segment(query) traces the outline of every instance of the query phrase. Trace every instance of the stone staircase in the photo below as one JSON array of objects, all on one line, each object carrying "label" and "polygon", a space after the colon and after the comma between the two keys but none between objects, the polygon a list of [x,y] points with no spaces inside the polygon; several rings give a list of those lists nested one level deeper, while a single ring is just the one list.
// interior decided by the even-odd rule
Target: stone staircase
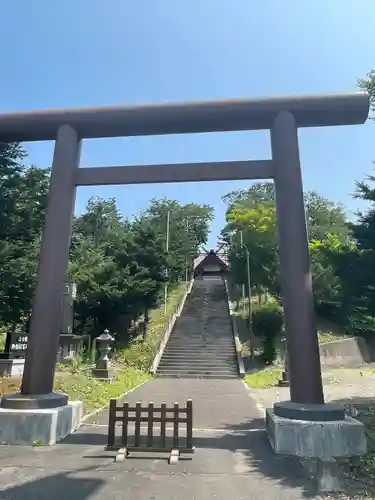
[{"label": "stone staircase", "polygon": [[190,378],[238,378],[238,366],[224,283],[221,278],[209,278],[195,281],[191,292],[186,301],[181,315],[177,320],[168,342],[157,370],[156,376]]}]

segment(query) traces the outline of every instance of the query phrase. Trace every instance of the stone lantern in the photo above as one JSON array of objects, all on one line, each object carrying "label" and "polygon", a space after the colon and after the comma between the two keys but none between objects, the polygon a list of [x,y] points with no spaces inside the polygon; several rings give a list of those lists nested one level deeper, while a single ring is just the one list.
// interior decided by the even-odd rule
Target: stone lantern
[{"label": "stone lantern", "polygon": [[100,356],[96,364],[95,368],[92,369],[93,376],[99,379],[109,381],[113,379],[113,370],[111,367],[111,363],[108,356],[111,351],[111,346],[115,340],[110,334],[108,330],[105,330],[100,336],[96,338],[96,342],[99,344],[99,348]]}]

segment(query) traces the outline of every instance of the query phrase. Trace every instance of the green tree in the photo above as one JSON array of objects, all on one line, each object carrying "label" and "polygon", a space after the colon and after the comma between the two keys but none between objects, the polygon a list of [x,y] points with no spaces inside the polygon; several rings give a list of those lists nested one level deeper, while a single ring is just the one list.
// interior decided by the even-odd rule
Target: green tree
[{"label": "green tree", "polygon": [[337,234],[326,234],[322,240],[311,240],[309,243],[313,283],[313,287],[315,299],[318,306],[329,304],[335,305],[339,299],[340,293],[340,281],[335,264],[335,259],[337,262],[337,255],[340,255],[347,247],[342,243]]},{"label": "green tree", "polygon": [[207,205],[191,204],[182,205],[178,201],[165,199],[159,200],[153,199],[148,208],[142,215],[142,219],[150,222],[157,233],[160,240],[164,242],[164,248],[166,245],[168,211],[170,215],[169,220],[169,247],[167,264],[169,280],[173,282],[184,276],[187,263],[190,268],[193,259],[199,251],[200,247],[206,243],[208,238],[210,224],[213,218],[213,208]]},{"label": "green tree", "polygon": [[0,190],[1,194],[0,201],[0,240],[12,239],[8,237],[13,234],[14,219],[16,218],[18,197],[21,180],[21,176],[23,171],[23,166],[21,162],[25,156],[25,151],[17,144],[0,143]]},{"label": "green tree", "polygon": [[[207,240],[209,225],[213,215],[211,207],[192,204],[182,205],[173,200],[153,200],[147,210],[133,221],[126,220],[121,216],[115,199],[90,198],[84,213],[74,218],[68,275],[77,283],[78,293],[75,309],[75,317],[79,328],[89,327],[95,335],[107,328],[115,329],[119,325],[126,325],[144,315],[146,336],[149,310],[158,303],[166,279],[165,270],[169,268],[169,279],[175,283],[183,274],[187,257],[191,259]],[[38,262],[41,238],[46,210],[50,170],[24,165],[25,151],[18,144],[0,144],[0,187],[2,194],[0,201],[0,325],[25,324],[29,318]],[[170,238],[170,250],[167,256],[165,247],[166,217],[168,209],[171,213]],[[121,327],[122,333],[127,329]]]},{"label": "green tree", "polygon": [[[356,191],[354,197],[370,203],[370,207],[365,211],[357,213],[357,220],[351,227],[355,244],[341,253],[335,255],[336,272],[340,280],[340,300],[336,310],[337,318],[345,327],[347,331],[353,334],[367,335],[372,334],[375,328],[375,274],[374,270],[375,258],[375,190],[373,186],[375,176],[371,175],[364,181],[356,182]],[[364,79],[358,79],[358,86],[370,94],[371,110],[375,112],[375,70],[371,70]]]},{"label": "green tree", "polygon": [[115,199],[111,198],[107,200],[99,197],[91,197],[87,203],[86,212],[80,216],[75,218],[73,226],[73,232],[87,238],[93,238],[97,245],[105,241],[109,232],[117,232],[122,230],[125,223],[120,214]]},{"label": "green tree", "polygon": [[350,333],[364,335],[373,334],[375,326],[375,208],[375,189],[372,185],[375,180],[375,176],[368,176],[367,181],[357,182],[355,197],[371,203],[366,211],[357,213],[357,221],[351,225],[355,245],[338,256],[336,263],[337,273],[340,279],[341,292],[340,296],[339,319]]},{"label": "green tree", "polygon": [[270,202],[254,204],[251,208],[239,205],[235,205],[232,209],[227,212],[228,228],[231,233],[229,257],[232,273],[235,283],[247,286],[246,257],[245,253],[241,247],[241,236],[243,243],[249,251],[251,258],[251,278],[252,286],[258,289],[259,294],[264,288],[277,293],[278,289],[278,260],[276,236],[276,225],[275,208]]},{"label": "green tree", "polygon": [[260,182],[256,183],[247,190],[239,190],[231,192],[223,196],[224,203],[226,203],[228,207],[232,207],[237,204],[248,206],[254,204],[269,202],[275,202],[274,187],[273,182]]},{"label": "green tree", "polygon": [[30,244],[26,244],[21,242],[11,242],[4,240],[0,242],[0,325],[8,327],[12,325],[26,326],[30,313],[37,268],[37,261],[39,253],[39,241],[36,240]]},{"label": "green tree", "polygon": [[3,325],[18,324],[22,325],[28,320],[35,281],[40,244],[40,237],[42,232],[47,201],[49,178],[49,171],[32,166],[28,168],[22,163],[26,155],[24,149],[17,144],[8,144],[0,143],[0,189],[2,194],[0,199],[0,320]]},{"label": "green tree", "polygon": [[97,198],[89,200],[85,213],[75,219],[74,224],[75,230],[69,272],[72,279],[77,282],[78,296],[76,307],[77,318],[81,324],[94,323],[95,334],[106,328],[116,328],[118,319],[124,316],[135,319],[143,313],[148,318],[148,310],[156,304],[165,276],[166,257],[163,244],[150,221],[141,217],[130,223],[121,217],[114,199],[106,200]]},{"label": "green tree", "polygon": [[26,154],[22,147],[16,144],[8,144],[0,143],[0,188],[1,192],[0,205],[0,239],[4,240],[30,242],[39,237],[43,227],[49,183],[49,170],[38,168],[34,166],[26,167],[23,163]]},{"label": "green tree", "polygon": [[348,241],[351,237],[349,226],[344,208],[341,204],[334,203],[321,196],[315,191],[311,191],[306,193],[304,198],[308,231],[310,240],[323,240],[333,234],[342,242]]},{"label": "green tree", "polygon": [[[242,232],[243,241],[249,250],[251,258],[252,285],[260,290],[265,289],[276,295],[280,293],[279,272],[279,258],[277,246],[277,230],[276,211],[273,187],[272,183],[261,183],[253,185],[249,190],[231,193],[225,196],[224,200],[230,203],[226,214],[227,224],[222,233],[222,238],[229,249],[229,256],[235,282],[246,285],[246,263],[243,254],[238,252],[238,233]],[[332,245],[333,239],[343,245],[348,244],[351,239],[351,232],[345,216],[343,207],[330,201],[313,191],[305,193],[305,205],[309,239],[315,244],[311,253],[313,276],[317,300],[321,300],[325,293],[329,296],[333,294],[337,284],[335,280],[330,281],[334,272],[328,256],[328,250]],[[235,240],[235,248],[232,246]]]},{"label": "green tree", "polygon": [[363,90],[367,91],[369,93],[371,101],[372,111],[375,111],[375,70],[373,70],[368,73],[367,72],[366,78],[362,79],[358,79],[357,83],[359,87]]}]

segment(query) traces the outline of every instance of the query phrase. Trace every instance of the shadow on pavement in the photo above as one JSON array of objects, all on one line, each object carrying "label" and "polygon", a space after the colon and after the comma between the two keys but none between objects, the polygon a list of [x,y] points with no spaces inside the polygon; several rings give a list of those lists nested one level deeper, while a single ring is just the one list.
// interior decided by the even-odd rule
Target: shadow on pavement
[{"label": "shadow on pavement", "polygon": [[[225,430],[229,433],[212,439],[205,438],[205,446],[209,446],[214,449],[224,447],[232,451],[239,450],[243,455],[249,466],[254,472],[271,479],[282,487],[297,488],[301,490],[302,495],[306,498],[314,498],[317,496],[315,486],[308,478],[306,472],[295,457],[291,457],[275,455],[269,443],[266,432],[246,432],[254,423],[254,418],[238,425],[234,425],[228,426]],[[259,417],[258,421],[259,427],[264,427],[264,419]],[[229,434],[234,431],[236,434]]]},{"label": "shadow on pavement", "polygon": [[[181,463],[181,468],[172,470],[182,475],[201,474],[197,465],[199,461],[203,464],[203,472],[207,475],[207,465],[213,464],[208,474],[227,475],[229,481],[236,477],[246,476],[250,478],[254,476],[254,489],[258,487],[260,478],[269,479],[270,497],[273,490],[281,498],[290,498],[285,496],[290,492],[292,498],[321,498],[316,495],[313,483],[307,479],[307,475],[295,458],[274,455],[268,442],[264,429],[264,420],[261,418],[248,419],[237,425],[227,425],[219,431],[200,430],[195,432],[194,441],[198,454]],[[9,487],[2,481],[3,490],[0,494],[0,499],[15,500],[86,500],[93,497],[99,497],[106,484],[100,477],[97,463],[85,468],[78,468],[73,471],[66,471],[44,477],[49,472],[47,467],[35,466],[39,477],[35,477],[35,467],[22,469],[22,481],[29,481],[22,485],[18,485],[20,480],[10,476],[8,480]],[[67,450],[78,450],[73,454],[85,459],[110,458],[113,454],[104,451],[106,440],[106,427],[86,426],[56,446],[59,457],[65,454],[64,445],[67,445]],[[144,468],[139,462],[130,458],[128,464],[128,471],[136,474],[152,471],[152,477],[159,474],[161,478],[168,475],[162,461],[156,466]],[[371,398],[356,398],[336,401],[343,404],[353,404],[365,413],[358,415],[360,419],[374,418],[375,409],[366,413],[366,408],[375,406]],[[124,464],[113,465],[103,461],[99,467],[111,474],[123,475],[122,470],[127,470]],[[152,457],[146,455],[142,463],[152,462]],[[264,485],[268,481],[262,481],[261,488],[263,492],[268,491]],[[52,466],[53,460],[52,455],[50,459]],[[218,467],[214,464],[218,459]],[[235,469],[236,464],[241,469]],[[70,455],[66,454],[68,461]]]},{"label": "shadow on pavement", "polygon": [[[223,425],[219,432],[214,431],[194,431],[194,444],[198,453],[200,449],[206,453],[213,451],[204,457],[215,463],[215,450],[225,450],[231,452],[230,456],[239,455],[245,468],[243,473],[250,476],[253,474],[263,476],[282,488],[292,488],[299,489],[305,498],[315,498],[316,494],[313,482],[309,481],[307,473],[295,458],[274,455],[268,441],[264,428],[264,418],[249,418],[238,424]],[[111,455],[104,451],[106,443],[106,427],[86,426],[65,440],[63,444],[87,446],[99,446],[98,455]],[[345,405],[352,405],[358,408],[359,412],[358,418],[367,426],[371,425],[375,429],[375,406],[373,398],[353,397],[334,401],[333,402]],[[371,453],[375,453],[375,437],[368,436],[368,442]],[[192,456],[193,463],[199,458]],[[364,467],[369,459],[365,457]],[[152,458],[148,455],[145,460]]]},{"label": "shadow on pavement", "polygon": [[[270,479],[282,488],[298,488],[305,498],[312,498],[316,496],[312,482],[308,478],[306,472],[295,458],[274,455],[267,438],[264,428],[264,418],[257,418],[246,421],[239,425],[233,425],[222,428],[219,432],[195,431],[194,436],[194,445],[197,451],[202,450],[226,450],[236,454],[240,454],[245,467],[244,474],[259,474]],[[104,451],[107,437],[105,427],[96,428],[94,432],[95,427],[88,427],[70,436],[62,443],[81,445],[99,445],[103,447],[98,454],[97,458],[109,457],[112,453]],[[144,457],[137,457],[152,460],[153,457],[149,454]],[[214,454],[210,460],[215,463]],[[159,441],[156,434],[155,444]],[[195,459],[193,455],[188,461]],[[132,456],[129,460],[129,466],[132,460]],[[86,458],[93,458],[92,455]],[[112,452],[113,457],[116,454]]]},{"label": "shadow on pavement", "polygon": [[29,481],[19,486],[12,486],[6,489],[6,485],[1,485],[5,488],[0,494],[0,499],[13,500],[68,500],[85,500],[89,498],[101,488],[104,486],[105,482],[100,479],[88,477],[73,477],[76,475],[91,471],[95,472],[93,468],[86,468],[72,472],[66,472],[50,475]]},{"label": "shadow on pavement", "polygon": [[91,432],[87,430],[92,428],[90,427],[80,429],[60,442],[55,444],[56,446],[63,445],[73,445],[96,446],[101,446],[105,447],[107,444],[107,431],[105,427],[97,428],[93,427],[94,429],[98,429],[100,432]]}]

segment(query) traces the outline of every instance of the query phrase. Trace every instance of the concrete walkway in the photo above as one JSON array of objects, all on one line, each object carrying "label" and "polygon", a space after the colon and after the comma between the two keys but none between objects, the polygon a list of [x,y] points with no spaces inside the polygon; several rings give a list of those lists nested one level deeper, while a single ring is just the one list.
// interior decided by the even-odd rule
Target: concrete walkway
[{"label": "concrete walkway", "polygon": [[[125,400],[131,404],[138,402],[146,403],[153,402],[157,405],[165,401],[169,406],[178,401],[182,406],[188,398],[193,400],[193,420],[194,428],[205,429],[226,429],[263,427],[263,421],[260,417],[260,412],[257,408],[254,400],[249,397],[249,392],[241,380],[237,379],[193,379],[171,378],[156,378],[150,382],[141,386],[127,395]],[[95,416],[89,423],[108,424],[108,413],[104,412],[99,417]]]},{"label": "concrete walkway", "polygon": [[107,415],[105,411],[62,443],[49,448],[0,447],[0,500],[86,500],[111,499],[148,500],[240,500],[244,499],[261,500],[290,500],[315,497],[309,491],[309,485],[303,472],[293,459],[277,458],[273,455],[266,439],[263,420],[258,409],[241,380],[156,379],[132,392],[125,399],[131,403],[139,401],[159,403],[165,401],[169,403],[178,402],[182,404],[189,398],[193,399],[196,454],[174,466],[168,465],[165,455],[155,456],[135,455],[122,463],[114,463],[114,453],[105,452]]}]

